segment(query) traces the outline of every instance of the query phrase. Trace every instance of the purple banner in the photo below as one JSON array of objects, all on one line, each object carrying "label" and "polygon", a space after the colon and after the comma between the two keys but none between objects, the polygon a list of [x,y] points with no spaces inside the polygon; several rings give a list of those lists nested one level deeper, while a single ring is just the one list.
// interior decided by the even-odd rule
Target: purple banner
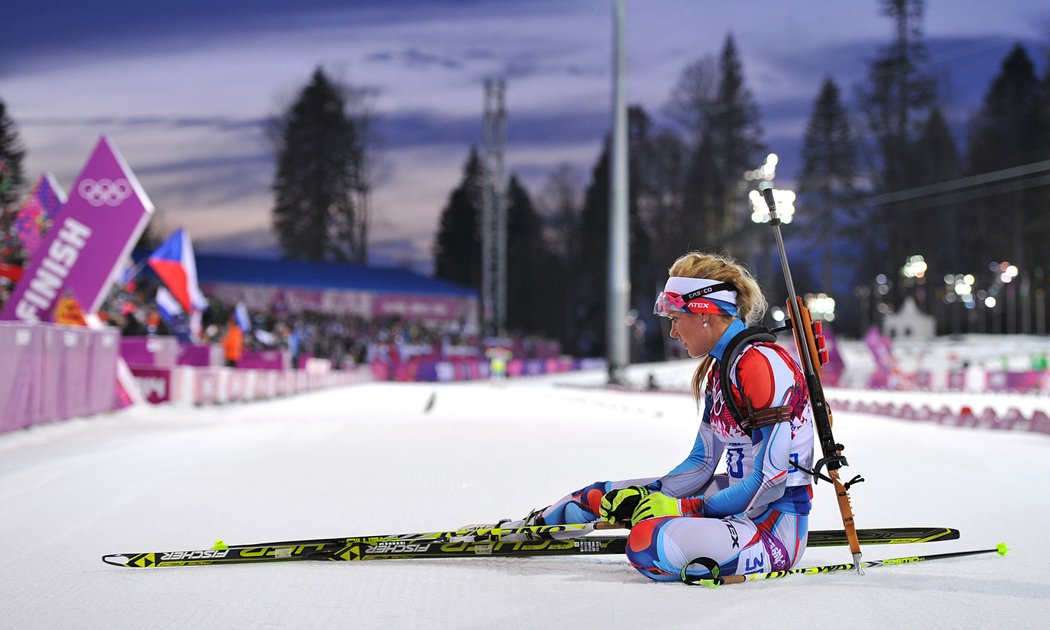
[{"label": "purple banner", "polygon": [[260,351],[244,350],[241,359],[236,366],[240,369],[273,370],[286,370],[291,369],[291,358],[289,352],[285,350],[272,350]]},{"label": "purple banner", "polygon": [[223,354],[222,347],[214,344],[210,345],[192,344],[180,344],[178,349],[177,364],[202,367],[223,365]]},{"label": "purple banner", "polygon": [[891,346],[891,342],[888,338],[881,334],[876,326],[871,326],[864,337],[864,341],[871,352],[876,363],[878,369],[887,372],[891,371],[894,363]]},{"label": "purple banner", "polygon": [[894,369],[894,358],[892,354],[891,342],[889,338],[881,334],[877,327],[873,325],[868,330],[864,337],[864,341],[872,354],[877,367],[870,377],[868,384],[868,388],[884,388],[889,386]]},{"label": "purple banner", "polygon": [[35,253],[1,314],[0,319],[19,320],[28,323],[53,321],[55,307],[60,297],[70,295],[85,313],[96,312],[104,298],[119,264],[127,257],[153,212],[153,205],[117,151],[103,135],[76,181],[67,201],[58,213],[40,248]]},{"label": "purple banner", "polygon": [[145,336],[143,337],[125,337],[121,339],[120,350],[122,357],[129,366],[134,366],[162,368],[170,368],[176,365],[179,352],[178,340],[171,336]]},{"label": "purple banner", "polygon": [[145,399],[152,404],[159,404],[172,400],[173,370],[168,368],[160,368],[132,366],[131,369],[137,384]]}]

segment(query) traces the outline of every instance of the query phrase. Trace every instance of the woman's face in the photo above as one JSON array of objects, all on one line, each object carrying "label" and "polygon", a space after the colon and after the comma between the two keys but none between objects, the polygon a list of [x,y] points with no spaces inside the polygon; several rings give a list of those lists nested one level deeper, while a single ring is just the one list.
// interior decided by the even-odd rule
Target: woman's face
[{"label": "woman's face", "polygon": [[709,353],[716,344],[718,339],[712,326],[704,327],[704,322],[710,316],[685,312],[671,312],[668,317],[671,322],[670,337],[677,339],[682,343],[690,357],[695,358],[701,357]]}]

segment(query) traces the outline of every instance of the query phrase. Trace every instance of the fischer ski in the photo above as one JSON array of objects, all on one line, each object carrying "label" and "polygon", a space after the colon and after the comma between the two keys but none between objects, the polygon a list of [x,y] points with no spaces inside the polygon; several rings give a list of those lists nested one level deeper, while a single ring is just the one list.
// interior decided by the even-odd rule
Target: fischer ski
[{"label": "fischer ski", "polygon": [[[614,534],[628,529],[623,525],[598,521],[581,524],[541,525],[504,527],[499,524],[489,525],[468,525],[455,530],[412,533],[388,534],[264,542],[249,544],[227,545],[222,541],[216,541],[216,548],[231,548],[273,546],[337,545],[358,542],[394,541],[493,542],[505,540],[534,540],[563,539],[579,537],[595,531],[604,531]],[[862,544],[907,544],[959,539],[959,534],[957,529],[940,527],[886,527],[860,530]],[[808,547],[840,546],[845,544],[846,536],[844,530],[815,530],[809,532]]]},{"label": "fischer ski", "polygon": [[[377,559],[449,558],[487,556],[532,557],[536,556],[618,554],[626,553],[627,536],[582,536],[595,528],[590,524],[504,528],[489,526],[470,526],[451,531],[286,541],[227,546],[220,541],[211,549],[181,551],[110,554],[102,557],[110,565],[136,568],[265,562],[316,560],[351,561]],[[959,531],[951,528],[904,527],[857,530],[863,544],[910,544],[959,539]],[[846,545],[848,541],[844,530],[816,530],[809,533],[808,547],[825,547]],[[554,533],[578,533],[580,537],[555,539]],[[522,540],[507,540],[511,534],[534,537]]]},{"label": "fischer ski", "polygon": [[[506,527],[500,523],[490,524],[467,525],[454,530],[408,533],[383,534],[269,542],[249,544],[229,545],[230,548],[240,547],[285,546],[327,544],[348,544],[354,542],[373,542],[383,540],[393,541],[401,540],[441,542],[494,542],[510,538],[516,540],[541,540],[573,538],[585,535],[597,530],[621,530],[621,526],[603,522],[555,525],[527,525],[512,527]],[[226,546],[221,540],[215,545]]]},{"label": "fischer ski", "polygon": [[390,539],[354,540],[338,545],[322,543],[302,545],[274,545],[251,547],[241,546],[218,549],[130,554],[112,554],[103,556],[103,562],[117,566],[140,568],[264,562],[311,561],[354,561],[384,559],[432,559],[489,556],[513,556],[518,557],[587,554],[622,554],[626,552],[627,537],[618,536],[577,538],[565,540],[457,542],[429,539]]},{"label": "fischer ski", "polygon": [[938,554],[900,557],[883,560],[865,561],[859,564],[851,563],[817,566],[762,573],[743,575],[734,575],[710,578],[692,578],[685,575],[683,570],[682,581],[690,585],[700,585],[714,587],[722,585],[781,578],[799,574],[816,574],[848,571],[885,566],[911,564],[921,562],[993,553],[1005,556],[1008,551],[1006,543],[1000,543],[995,548],[953,552]]}]

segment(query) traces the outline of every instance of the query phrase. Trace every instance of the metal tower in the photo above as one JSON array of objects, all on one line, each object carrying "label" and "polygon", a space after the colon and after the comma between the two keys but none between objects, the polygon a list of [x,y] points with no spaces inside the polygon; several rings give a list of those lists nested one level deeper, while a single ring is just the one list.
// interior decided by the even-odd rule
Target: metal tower
[{"label": "metal tower", "polygon": [[504,101],[505,83],[504,79],[486,79],[484,83],[485,91],[482,164],[483,168],[482,249],[482,314],[483,330],[487,335],[505,335],[507,303],[507,213],[505,193],[504,158],[506,138],[506,114]]}]

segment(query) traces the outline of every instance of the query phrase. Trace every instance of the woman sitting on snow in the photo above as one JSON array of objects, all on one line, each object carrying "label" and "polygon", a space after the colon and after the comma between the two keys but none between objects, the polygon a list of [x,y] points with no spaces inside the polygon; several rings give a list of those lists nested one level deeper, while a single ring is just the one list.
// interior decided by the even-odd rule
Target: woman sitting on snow
[{"label": "woman sitting on snow", "polygon": [[[662,477],[610,482],[596,482],[527,517],[521,524],[585,523],[603,520],[631,525],[627,556],[633,567],[654,580],[671,581],[712,577],[716,564],[719,576],[785,570],[795,565],[805,550],[812,493],[808,475],[792,464],[811,470],[813,457],[813,418],[802,371],[783,347],[771,341],[748,340],[731,343],[751,323],[760,322],[767,304],[755,279],[731,258],[695,252],[680,257],[669,270],[670,277],[657,299],[654,312],[671,320],[670,336],[680,341],[692,358],[703,358],[694,375],[692,387],[696,402],[704,401],[703,415],[693,449],[682,463]],[[737,410],[736,419],[726,403],[719,368],[722,361],[728,361],[728,381]],[[713,474],[721,453],[725,452],[726,474]]]}]

